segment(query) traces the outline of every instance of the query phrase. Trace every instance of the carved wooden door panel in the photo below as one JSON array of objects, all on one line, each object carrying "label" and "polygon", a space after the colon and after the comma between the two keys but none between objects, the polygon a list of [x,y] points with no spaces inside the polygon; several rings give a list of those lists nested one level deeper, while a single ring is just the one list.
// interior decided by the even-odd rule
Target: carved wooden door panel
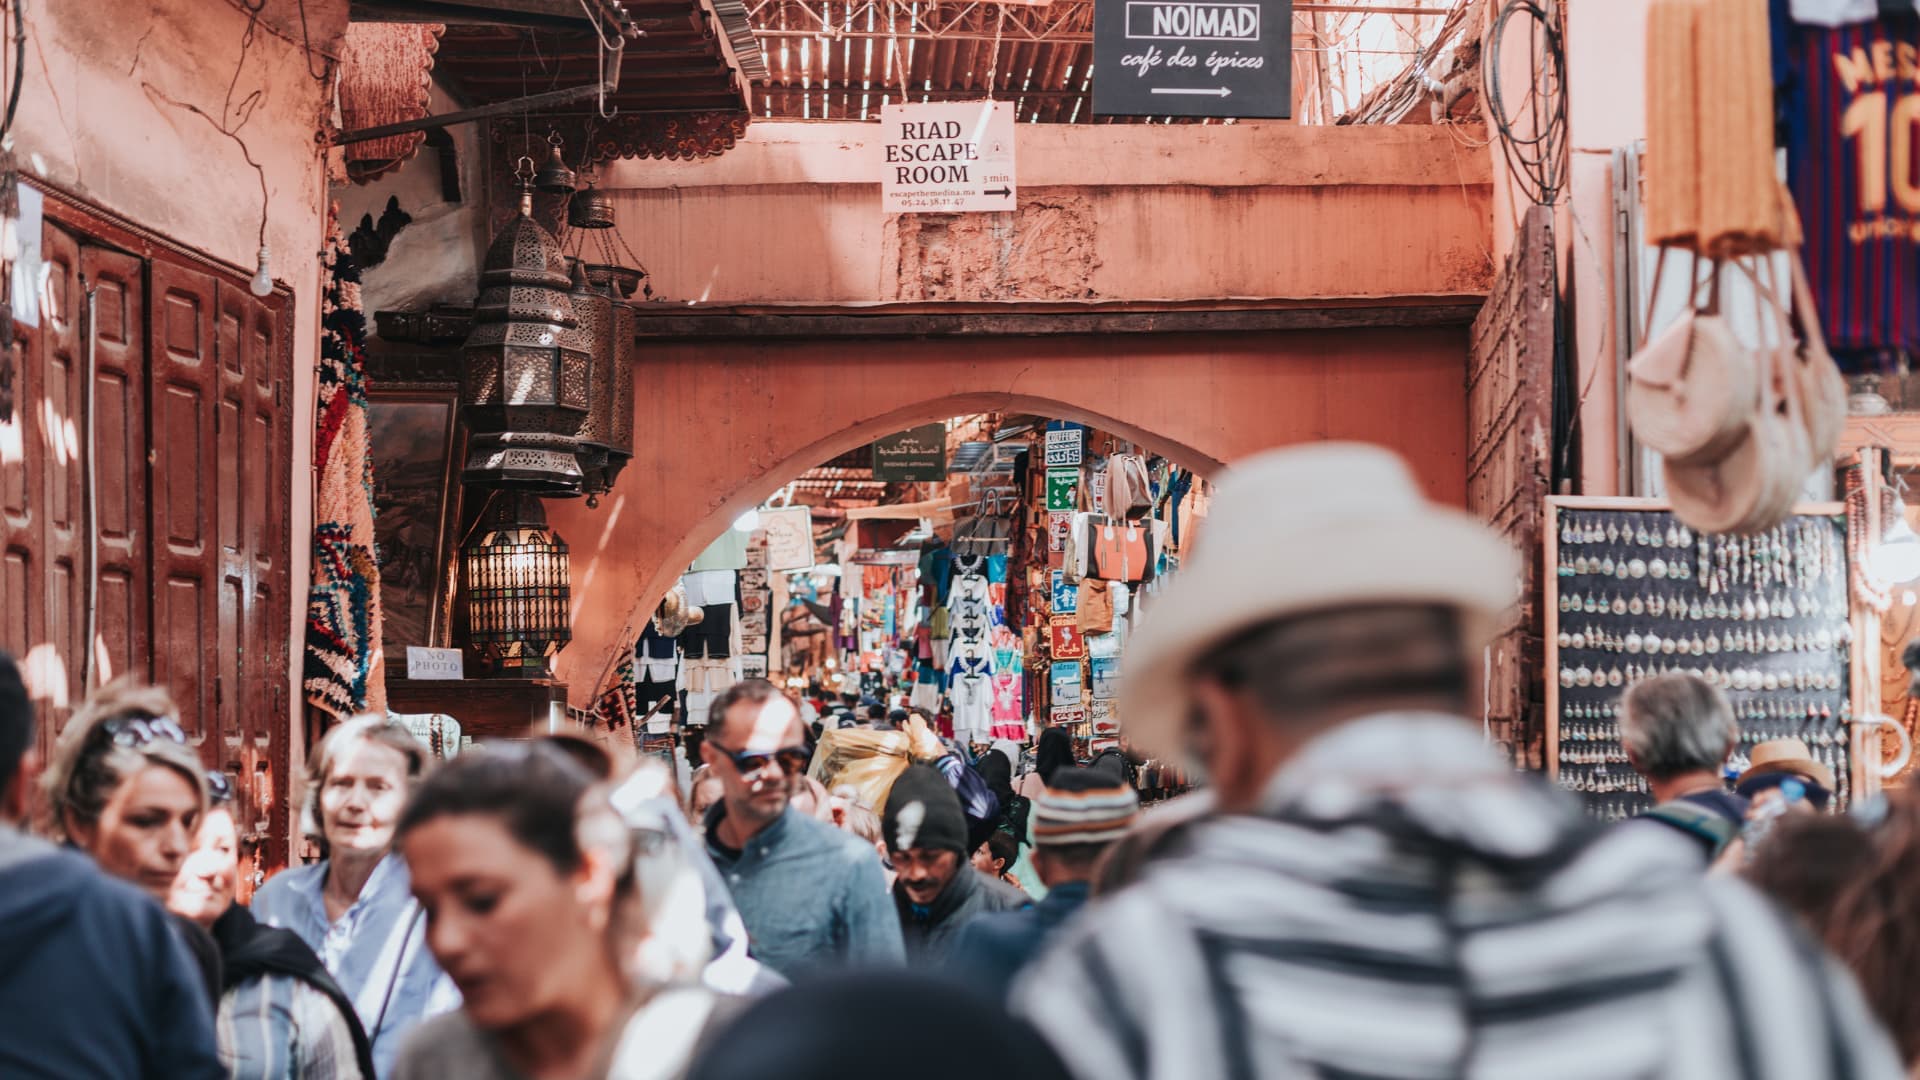
[{"label": "carved wooden door panel", "polygon": [[1468,390],[1469,423],[1468,500],[1470,509],[1504,535],[1526,561],[1528,576],[1521,602],[1493,646],[1487,691],[1489,726],[1497,740],[1507,745],[1519,766],[1542,768],[1544,689],[1540,682],[1544,651],[1541,639],[1539,557],[1545,497],[1551,493],[1553,319],[1557,298],[1554,282],[1555,249],[1550,209],[1534,208],[1527,213],[1511,254],[1473,327]]},{"label": "carved wooden door panel", "polygon": [[291,370],[286,306],[277,298],[260,299],[224,281],[219,285],[216,327],[217,382],[215,428],[218,469],[218,608],[223,637],[232,627],[237,647],[218,656],[216,708],[222,742],[219,766],[232,772],[240,790],[235,812],[242,834],[264,841],[286,830],[273,811],[279,804],[277,792],[287,778],[286,691],[289,625],[287,548],[290,426],[281,404]]},{"label": "carved wooden door panel", "polygon": [[[83,352],[84,288],[80,280],[80,247],[73,235],[48,225],[43,235],[43,256],[49,272],[37,341],[40,358],[40,415],[43,455],[39,465],[42,499],[40,506],[41,563],[46,609],[36,673],[43,682],[57,680],[64,684],[66,701],[76,706],[84,696],[86,591],[84,357]],[[57,693],[49,717],[52,728],[63,724],[70,709],[59,708]]]},{"label": "carved wooden door panel", "polygon": [[100,683],[128,675],[150,679],[148,509],[145,280],[143,262],[133,254],[97,246],[81,247],[82,278],[93,289],[93,391],[94,519],[97,535],[96,650]]},{"label": "carved wooden door panel", "polygon": [[[13,354],[0,359],[0,378],[10,385],[4,396],[10,407],[0,414],[0,648],[31,669],[45,663],[54,649],[46,634],[49,574],[44,533],[46,486],[50,457],[61,444],[55,438],[61,425],[50,422],[45,407],[44,341],[45,324],[35,331],[22,326]],[[39,742],[43,753],[48,749],[56,722],[65,717],[64,703],[55,701],[59,716],[43,716]],[[43,237],[56,274],[59,270],[56,230],[48,226]]]},{"label": "carved wooden door panel", "polygon": [[216,700],[220,657],[238,652],[238,625],[222,625],[219,616],[219,544],[215,502],[220,465],[216,460],[215,403],[218,388],[214,334],[215,280],[209,273],[156,259],[151,264],[148,303],[148,355],[152,453],[148,498],[151,524],[153,679],[172,693],[185,728],[209,765],[217,765],[222,737]]}]

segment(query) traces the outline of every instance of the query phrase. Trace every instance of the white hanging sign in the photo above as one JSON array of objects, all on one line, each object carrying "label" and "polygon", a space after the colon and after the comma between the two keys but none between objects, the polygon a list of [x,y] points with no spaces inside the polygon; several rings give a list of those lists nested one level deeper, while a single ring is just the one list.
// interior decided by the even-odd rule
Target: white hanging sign
[{"label": "white hanging sign", "polygon": [[891,214],[908,213],[1002,211],[1015,210],[1017,193],[1014,146],[1015,110],[1010,102],[956,102],[887,104],[882,108],[880,160],[884,212]]}]

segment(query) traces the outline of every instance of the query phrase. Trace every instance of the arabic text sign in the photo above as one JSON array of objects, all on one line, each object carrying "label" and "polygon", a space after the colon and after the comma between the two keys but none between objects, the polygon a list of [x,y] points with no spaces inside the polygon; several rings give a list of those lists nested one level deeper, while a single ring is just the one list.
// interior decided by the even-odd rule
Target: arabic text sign
[{"label": "arabic text sign", "polygon": [[1013,104],[1009,102],[976,101],[885,105],[881,113],[881,160],[883,205],[886,213],[1009,211],[1016,208]]},{"label": "arabic text sign", "polygon": [[945,480],[946,476],[946,429],[944,424],[936,422],[880,439],[873,444],[873,475],[875,480],[909,482]]},{"label": "arabic text sign", "polygon": [[1117,0],[1096,5],[1093,107],[1097,115],[1287,118],[1292,114],[1291,57],[1293,17],[1291,0]]}]

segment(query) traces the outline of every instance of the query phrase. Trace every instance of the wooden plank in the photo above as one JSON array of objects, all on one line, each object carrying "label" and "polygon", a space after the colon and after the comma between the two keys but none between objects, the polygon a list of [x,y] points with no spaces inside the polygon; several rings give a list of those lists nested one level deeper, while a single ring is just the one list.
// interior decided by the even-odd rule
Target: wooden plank
[{"label": "wooden plank", "polygon": [[96,648],[100,654],[99,682],[130,675],[139,679],[151,678],[148,539],[146,349],[144,264],[138,257],[91,243],[81,249],[81,273],[94,292],[94,374],[92,396],[97,556]]},{"label": "wooden plank", "polygon": [[642,340],[855,337],[1047,336],[1070,334],[1175,333],[1463,326],[1471,321],[1481,306],[1475,301],[1408,306],[1334,306],[1248,310],[1156,312],[848,315],[718,314],[643,315],[638,321],[638,335]]}]

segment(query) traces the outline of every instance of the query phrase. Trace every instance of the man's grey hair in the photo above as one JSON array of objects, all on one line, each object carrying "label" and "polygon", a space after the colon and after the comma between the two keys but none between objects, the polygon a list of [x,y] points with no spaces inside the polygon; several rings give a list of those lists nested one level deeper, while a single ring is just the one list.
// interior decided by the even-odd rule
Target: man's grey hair
[{"label": "man's grey hair", "polygon": [[1650,779],[1662,779],[1700,770],[1719,771],[1738,740],[1739,731],[1730,703],[1721,691],[1695,674],[1671,673],[1650,678],[1634,685],[1624,697],[1620,729],[1622,742],[1639,771]]}]

